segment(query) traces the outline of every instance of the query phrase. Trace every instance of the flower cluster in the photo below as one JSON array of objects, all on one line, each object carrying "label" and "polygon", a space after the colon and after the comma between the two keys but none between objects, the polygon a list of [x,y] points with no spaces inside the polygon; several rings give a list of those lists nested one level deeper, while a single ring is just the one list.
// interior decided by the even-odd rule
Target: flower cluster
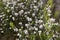
[{"label": "flower cluster", "polygon": [[[51,5],[48,5],[48,4],[45,6],[45,5],[43,5],[43,1],[42,0],[18,0],[16,1],[16,0],[5,1],[5,0],[3,0],[3,4],[6,5],[2,9],[0,14],[0,26],[2,27],[0,29],[1,30],[1,33],[4,33],[4,31],[3,30],[8,30],[9,29],[11,30],[13,29],[14,31],[17,32],[17,35],[16,36],[18,36],[19,38],[16,38],[16,40],[29,40],[30,39],[33,40],[33,39],[30,38],[33,37],[34,39],[35,35],[39,35],[39,36],[43,34],[43,31],[46,35],[49,35],[49,32],[51,31],[51,29],[53,27],[53,25],[59,25],[59,23],[55,23],[55,18],[52,17],[50,16],[53,15],[51,14]],[[30,37],[30,35],[34,35]],[[46,19],[46,22],[45,22],[45,19]],[[53,32],[54,30],[52,30]],[[53,37],[54,37],[54,34]],[[44,7],[46,7],[44,8]],[[47,18],[47,17],[49,17]],[[46,13],[45,13],[46,12]],[[51,18],[50,17],[51,17]]]}]

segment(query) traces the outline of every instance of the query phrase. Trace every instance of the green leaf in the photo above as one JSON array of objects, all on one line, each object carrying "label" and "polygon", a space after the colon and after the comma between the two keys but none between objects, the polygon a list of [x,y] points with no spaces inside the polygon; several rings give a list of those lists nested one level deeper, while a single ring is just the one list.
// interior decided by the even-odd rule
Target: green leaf
[{"label": "green leaf", "polygon": [[14,28],[14,26],[13,22],[10,22],[11,29],[12,28]]}]

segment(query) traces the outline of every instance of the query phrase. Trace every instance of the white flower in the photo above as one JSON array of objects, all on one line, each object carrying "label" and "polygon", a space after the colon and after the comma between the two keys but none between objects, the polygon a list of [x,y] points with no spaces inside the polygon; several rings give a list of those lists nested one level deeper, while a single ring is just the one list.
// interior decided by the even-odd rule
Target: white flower
[{"label": "white flower", "polygon": [[48,13],[51,13],[51,10],[47,10]]},{"label": "white flower", "polygon": [[1,32],[2,33],[4,33],[3,29]]},{"label": "white flower", "polygon": [[1,28],[0,28],[1,31],[3,29]]},{"label": "white flower", "polygon": [[4,24],[5,27],[7,24]]},{"label": "white flower", "polygon": [[26,27],[30,26],[28,25],[30,24],[25,24]]},{"label": "white flower", "polygon": [[56,35],[53,35],[53,37],[56,37]]},{"label": "white flower", "polygon": [[11,2],[14,4],[12,5],[16,5],[17,2],[15,1]]},{"label": "white flower", "polygon": [[42,7],[43,3],[41,0],[40,7]]},{"label": "white flower", "polygon": [[12,29],[10,26],[9,29]]},{"label": "white flower", "polygon": [[25,10],[20,10],[22,11],[19,11],[20,16],[24,11]]},{"label": "white flower", "polygon": [[50,12],[49,14],[48,12],[48,16],[51,16]]},{"label": "white flower", "polygon": [[40,18],[41,18],[42,20],[43,16],[42,14]]},{"label": "white flower", "polygon": [[35,13],[32,13],[33,18],[35,15]]},{"label": "white flower", "polygon": [[19,22],[20,25],[22,25],[22,22]]},{"label": "white flower", "polygon": [[36,18],[35,23],[39,23],[38,18],[37,20]]},{"label": "white flower", "polygon": [[39,7],[38,6],[34,6],[35,9]]},{"label": "white flower", "polygon": [[59,25],[59,23],[55,23],[55,25]]},{"label": "white flower", "polygon": [[40,25],[39,28],[43,28],[43,25]]},{"label": "white flower", "polygon": [[34,28],[37,32],[38,28],[34,26]]},{"label": "white flower", "polygon": [[0,19],[2,16],[3,15],[0,15]]},{"label": "white flower", "polygon": [[39,20],[39,23],[42,23],[43,21],[44,20]]},{"label": "white flower", "polygon": [[6,14],[1,15],[4,17],[5,15]]},{"label": "white flower", "polygon": [[11,10],[15,9],[13,8],[15,7],[11,7]]},{"label": "white flower", "polygon": [[15,20],[15,17],[12,17],[13,21]]},{"label": "white flower", "polygon": [[43,1],[41,0],[38,2],[38,6],[41,7],[42,7],[43,3]]},{"label": "white flower", "polygon": [[34,3],[38,2],[36,1],[38,0],[34,0]]},{"label": "white flower", "polygon": [[25,0],[27,1],[29,0]]},{"label": "white flower", "polygon": [[42,31],[38,31],[39,35],[40,35]]},{"label": "white flower", "polygon": [[46,32],[47,35],[49,35],[49,32]]},{"label": "white flower", "polygon": [[9,20],[7,19],[9,18],[5,19],[5,20]]},{"label": "white flower", "polygon": [[55,19],[54,18],[50,18],[50,22],[55,22]]},{"label": "white flower", "polygon": [[16,17],[17,15],[18,17],[18,13],[14,13]]},{"label": "white flower", "polygon": [[47,12],[50,13],[51,13],[50,6],[46,8]]},{"label": "white flower", "polygon": [[8,0],[3,0],[3,2],[6,2]]},{"label": "white flower", "polygon": [[28,34],[28,30],[26,30],[22,31],[26,34]]},{"label": "white flower", "polygon": [[27,12],[24,12],[24,14],[27,14]]},{"label": "white flower", "polygon": [[32,18],[27,17],[26,19],[29,21],[32,21]]},{"label": "white flower", "polygon": [[21,0],[16,0],[19,1]]},{"label": "white flower", "polygon": [[29,29],[30,30],[34,30],[34,27],[31,26]]},{"label": "white flower", "polygon": [[33,4],[30,4],[30,8],[32,9],[33,8]]},{"label": "white flower", "polygon": [[15,30],[17,33],[18,29],[19,28],[14,28],[14,32]]},{"label": "white flower", "polygon": [[36,34],[35,30],[34,33],[35,34]]},{"label": "white flower", "polygon": [[2,21],[4,19],[0,19]]},{"label": "white flower", "polygon": [[19,33],[17,33],[17,36],[21,37],[22,35]]},{"label": "white flower", "polygon": [[8,16],[11,17],[12,17],[12,15]]},{"label": "white flower", "polygon": [[30,11],[26,12],[29,14],[30,14]]},{"label": "white flower", "polygon": [[10,10],[7,10],[7,12],[10,12]]}]

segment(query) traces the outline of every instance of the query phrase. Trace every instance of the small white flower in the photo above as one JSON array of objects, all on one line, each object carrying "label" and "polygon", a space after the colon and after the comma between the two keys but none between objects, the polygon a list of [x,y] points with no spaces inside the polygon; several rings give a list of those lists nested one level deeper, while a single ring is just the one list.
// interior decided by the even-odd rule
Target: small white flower
[{"label": "small white flower", "polygon": [[14,4],[12,5],[16,5],[16,1],[11,2]]},{"label": "small white flower", "polygon": [[21,33],[17,33],[17,36],[21,35],[19,34]]},{"label": "small white flower", "polygon": [[1,21],[3,20],[2,18]]},{"label": "small white flower", "polygon": [[50,18],[50,22],[55,22],[55,19],[54,18]]},{"label": "small white flower", "polygon": [[47,10],[48,13],[51,13],[51,10]]},{"label": "small white flower", "polygon": [[38,31],[39,35],[40,35],[42,31]]},{"label": "small white flower", "polygon": [[30,30],[34,30],[34,27],[31,26],[29,29]]},{"label": "small white flower", "polygon": [[10,12],[10,10],[7,10],[7,12]]},{"label": "small white flower", "polygon": [[19,33],[17,33],[17,36],[21,37],[22,35]]},{"label": "small white flower", "polygon": [[3,24],[6,26],[8,24]]},{"label": "small white flower", "polygon": [[26,27],[30,26],[28,25],[30,24],[25,24]]},{"label": "small white flower", "polygon": [[12,17],[12,15],[8,16],[11,17]]},{"label": "small white flower", "polygon": [[24,14],[27,14],[27,12],[24,12]]},{"label": "small white flower", "polygon": [[28,34],[28,30],[26,30],[22,31],[26,34]]},{"label": "small white flower", "polygon": [[2,16],[3,15],[0,15],[0,19]]},{"label": "small white flower", "polygon": [[53,37],[56,37],[56,35],[53,35]]},{"label": "small white flower", "polygon": [[1,32],[2,33],[4,33],[3,29]]},{"label": "small white flower", "polygon": [[12,17],[13,21],[15,20],[15,17]]},{"label": "small white flower", "polygon": [[9,29],[12,29],[10,26]]},{"label": "small white flower", "polygon": [[17,15],[18,17],[18,13],[14,13],[16,17]]},{"label": "small white flower", "polygon": [[0,28],[1,31],[3,29],[1,28]]},{"label": "small white flower", "polygon": [[9,19],[4,19],[7,20]]},{"label": "small white flower", "polygon": [[26,12],[29,14],[30,14],[30,11]]},{"label": "small white flower", "polygon": [[25,12],[23,11],[25,10],[21,10],[21,13]]},{"label": "small white flower", "polygon": [[8,0],[3,0],[3,2],[6,2]]},{"label": "small white flower", "polygon": [[13,8],[15,7],[11,7],[11,10],[15,9]]},{"label": "small white flower", "polygon": [[38,2],[36,1],[38,0],[34,0],[34,3]]},{"label": "small white flower", "polygon": [[49,32],[46,32],[47,35],[49,35]]},{"label": "small white flower", "polygon": [[34,33],[35,34],[36,34],[35,30]]},{"label": "small white flower", "polygon": [[33,7],[33,5],[31,3],[30,6],[31,10]]},{"label": "small white flower", "polygon": [[39,23],[37,19],[36,18],[35,23]]},{"label": "small white flower", "polygon": [[43,21],[44,20],[39,20],[39,23],[42,23]]},{"label": "small white flower", "polygon": [[19,22],[20,25],[22,25],[22,22]]},{"label": "small white flower", "polygon": [[32,13],[33,18],[35,15],[35,13]]},{"label": "small white flower", "polygon": [[27,17],[27,19],[28,21],[32,21],[32,18]]},{"label": "small white flower", "polygon": [[48,16],[51,16],[50,12],[49,14],[48,12]]},{"label": "small white flower", "polygon": [[16,0],[19,1],[21,0]]},{"label": "small white flower", "polygon": [[43,16],[42,14],[40,18],[41,18],[42,20]]},{"label": "small white flower", "polygon": [[34,28],[37,32],[38,28],[34,26]]},{"label": "small white flower", "polygon": [[17,33],[18,29],[19,28],[14,28],[14,32],[15,30]]},{"label": "small white flower", "polygon": [[29,0],[25,0],[27,1]]},{"label": "small white flower", "polygon": [[59,23],[55,23],[55,25],[59,25]]},{"label": "small white flower", "polygon": [[4,17],[5,15],[6,14],[1,15]]},{"label": "small white flower", "polygon": [[34,6],[35,9],[39,7],[38,6]]},{"label": "small white flower", "polygon": [[39,28],[43,28],[43,25],[40,25]]},{"label": "small white flower", "polygon": [[19,11],[20,16],[24,11],[25,10],[20,10],[22,11]]}]

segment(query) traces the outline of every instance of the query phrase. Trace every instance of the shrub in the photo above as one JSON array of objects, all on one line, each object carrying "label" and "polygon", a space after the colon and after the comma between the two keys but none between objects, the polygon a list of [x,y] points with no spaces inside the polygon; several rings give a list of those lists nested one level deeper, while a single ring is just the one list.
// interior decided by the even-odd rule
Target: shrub
[{"label": "shrub", "polygon": [[58,22],[56,22],[55,18],[52,11],[54,6],[53,1],[54,0],[48,0],[46,4],[44,5],[43,1],[41,0],[24,0],[10,1],[12,0],[9,1],[5,0],[7,1],[4,0],[2,1],[0,1],[0,27],[1,25],[0,29],[1,31],[0,32],[3,33],[8,30],[14,30],[12,31],[17,33],[16,37],[17,36],[19,37],[15,39],[18,40],[56,40],[54,39],[59,40],[60,38],[59,34],[60,35],[59,31],[60,33],[59,28],[60,30],[60,26]]}]

